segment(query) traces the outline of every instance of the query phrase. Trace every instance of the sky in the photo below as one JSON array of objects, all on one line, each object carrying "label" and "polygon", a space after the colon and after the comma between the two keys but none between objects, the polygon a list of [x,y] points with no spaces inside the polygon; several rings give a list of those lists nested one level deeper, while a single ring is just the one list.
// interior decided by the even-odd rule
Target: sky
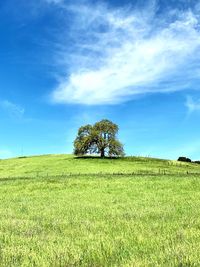
[{"label": "sky", "polygon": [[180,156],[187,156],[194,160],[200,160],[200,0],[109,0],[105,1],[85,0],[5,0],[0,2],[0,126],[0,158],[5,158],[31,155],[61,153],[72,153],[74,140],[78,129],[81,125],[92,124],[102,119],[108,119],[118,124],[119,128],[119,139],[123,144],[127,155],[156,157],[170,159],[176,159]]}]

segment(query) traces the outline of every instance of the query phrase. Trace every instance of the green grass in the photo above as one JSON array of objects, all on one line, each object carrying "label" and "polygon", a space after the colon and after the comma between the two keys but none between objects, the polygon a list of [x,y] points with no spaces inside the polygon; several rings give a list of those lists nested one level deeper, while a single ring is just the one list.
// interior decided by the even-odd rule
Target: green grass
[{"label": "green grass", "polygon": [[108,159],[92,158],[88,157],[84,158],[75,158],[71,155],[46,155],[42,156],[37,156],[25,158],[17,158],[5,160],[0,160],[0,177],[17,177],[22,176],[27,177],[46,176],[72,174],[105,174],[121,173],[125,174],[136,173],[149,173],[162,174],[164,171],[169,174],[186,174],[187,172],[192,173],[200,173],[200,164],[183,163],[175,161],[164,160],[148,158],[134,157],[128,157],[120,159]]},{"label": "green grass", "polygon": [[[71,156],[62,155],[52,156],[47,156],[5,160],[0,161],[0,262],[0,266],[36,266],[40,267],[57,266],[150,266],[175,266],[179,267],[200,266],[200,180],[198,175],[186,175],[187,171],[199,173],[199,166],[195,164],[183,164],[161,160],[140,158],[129,158],[116,160],[84,159],[75,159]],[[173,174],[163,175],[133,175],[125,174],[142,171],[157,172],[159,169],[166,169]],[[50,176],[63,173],[67,174],[59,177]],[[118,176],[111,174],[119,172],[123,174]],[[73,172],[73,176],[66,175]],[[39,175],[34,174],[39,171]],[[48,178],[45,173],[49,173]]]}]

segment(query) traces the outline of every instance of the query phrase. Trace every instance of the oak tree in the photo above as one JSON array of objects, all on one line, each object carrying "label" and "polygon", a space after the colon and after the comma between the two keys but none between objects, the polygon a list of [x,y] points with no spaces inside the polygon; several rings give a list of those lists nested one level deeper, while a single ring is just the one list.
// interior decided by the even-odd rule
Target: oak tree
[{"label": "oak tree", "polygon": [[74,154],[77,155],[96,154],[100,154],[101,157],[109,156],[110,157],[115,156],[119,157],[120,156],[124,156],[124,151],[123,146],[119,140],[117,139],[118,127],[118,126],[109,120],[104,119],[98,122],[93,125],[87,124],[89,125],[81,126],[78,131],[78,134],[74,142]]}]

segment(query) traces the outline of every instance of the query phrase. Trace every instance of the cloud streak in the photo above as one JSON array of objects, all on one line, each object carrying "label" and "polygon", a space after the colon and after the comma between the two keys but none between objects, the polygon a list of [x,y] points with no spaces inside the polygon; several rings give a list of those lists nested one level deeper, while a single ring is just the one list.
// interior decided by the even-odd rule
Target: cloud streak
[{"label": "cloud streak", "polygon": [[58,103],[70,103],[91,105],[112,104],[119,103],[133,98],[141,94],[160,92],[171,92],[190,88],[192,79],[199,79],[198,64],[198,57],[200,50],[200,35],[199,31],[200,25],[198,16],[190,10],[182,12],[175,10],[169,12],[161,17],[156,15],[156,5],[152,4],[142,11],[130,9],[112,9],[104,5],[93,6],[88,4],[80,6],[76,5],[65,6],[65,12],[70,13],[73,19],[68,36],[71,40],[72,45],[71,49],[63,47],[62,56],[62,61],[66,75],[59,80],[59,83],[52,94],[52,101]]},{"label": "cloud streak", "polygon": [[195,112],[196,111],[200,111],[200,99],[194,99],[193,97],[189,96],[188,95],[186,101],[185,105],[187,108],[189,113]]},{"label": "cloud streak", "polygon": [[55,4],[59,4],[65,2],[62,0],[46,0],[44,1],[51,4],[51,3]]},{"label": "cloud streak", "polygon": [[22,107],[14,103],[7,100],[2,100],[4,101],[0,101],[0,107],[4,110],[11,116],[16,118],[20,118],[24,115],[25,109]]}]

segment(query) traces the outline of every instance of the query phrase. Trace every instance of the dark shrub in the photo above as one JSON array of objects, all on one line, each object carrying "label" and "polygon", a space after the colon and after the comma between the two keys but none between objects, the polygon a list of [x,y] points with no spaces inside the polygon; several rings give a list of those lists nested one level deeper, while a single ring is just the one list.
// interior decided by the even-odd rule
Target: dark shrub
[{"label": "dark shrub", "polygon": [[180,157],[179,156],[178,161],[187,162],[192,162],[191,159],[190,159],[186,157]]},{"label": "dark shrub", "polygon": [[198,161],[193,161],[193,163],[200,164],[200,163],[199,159]]}]

